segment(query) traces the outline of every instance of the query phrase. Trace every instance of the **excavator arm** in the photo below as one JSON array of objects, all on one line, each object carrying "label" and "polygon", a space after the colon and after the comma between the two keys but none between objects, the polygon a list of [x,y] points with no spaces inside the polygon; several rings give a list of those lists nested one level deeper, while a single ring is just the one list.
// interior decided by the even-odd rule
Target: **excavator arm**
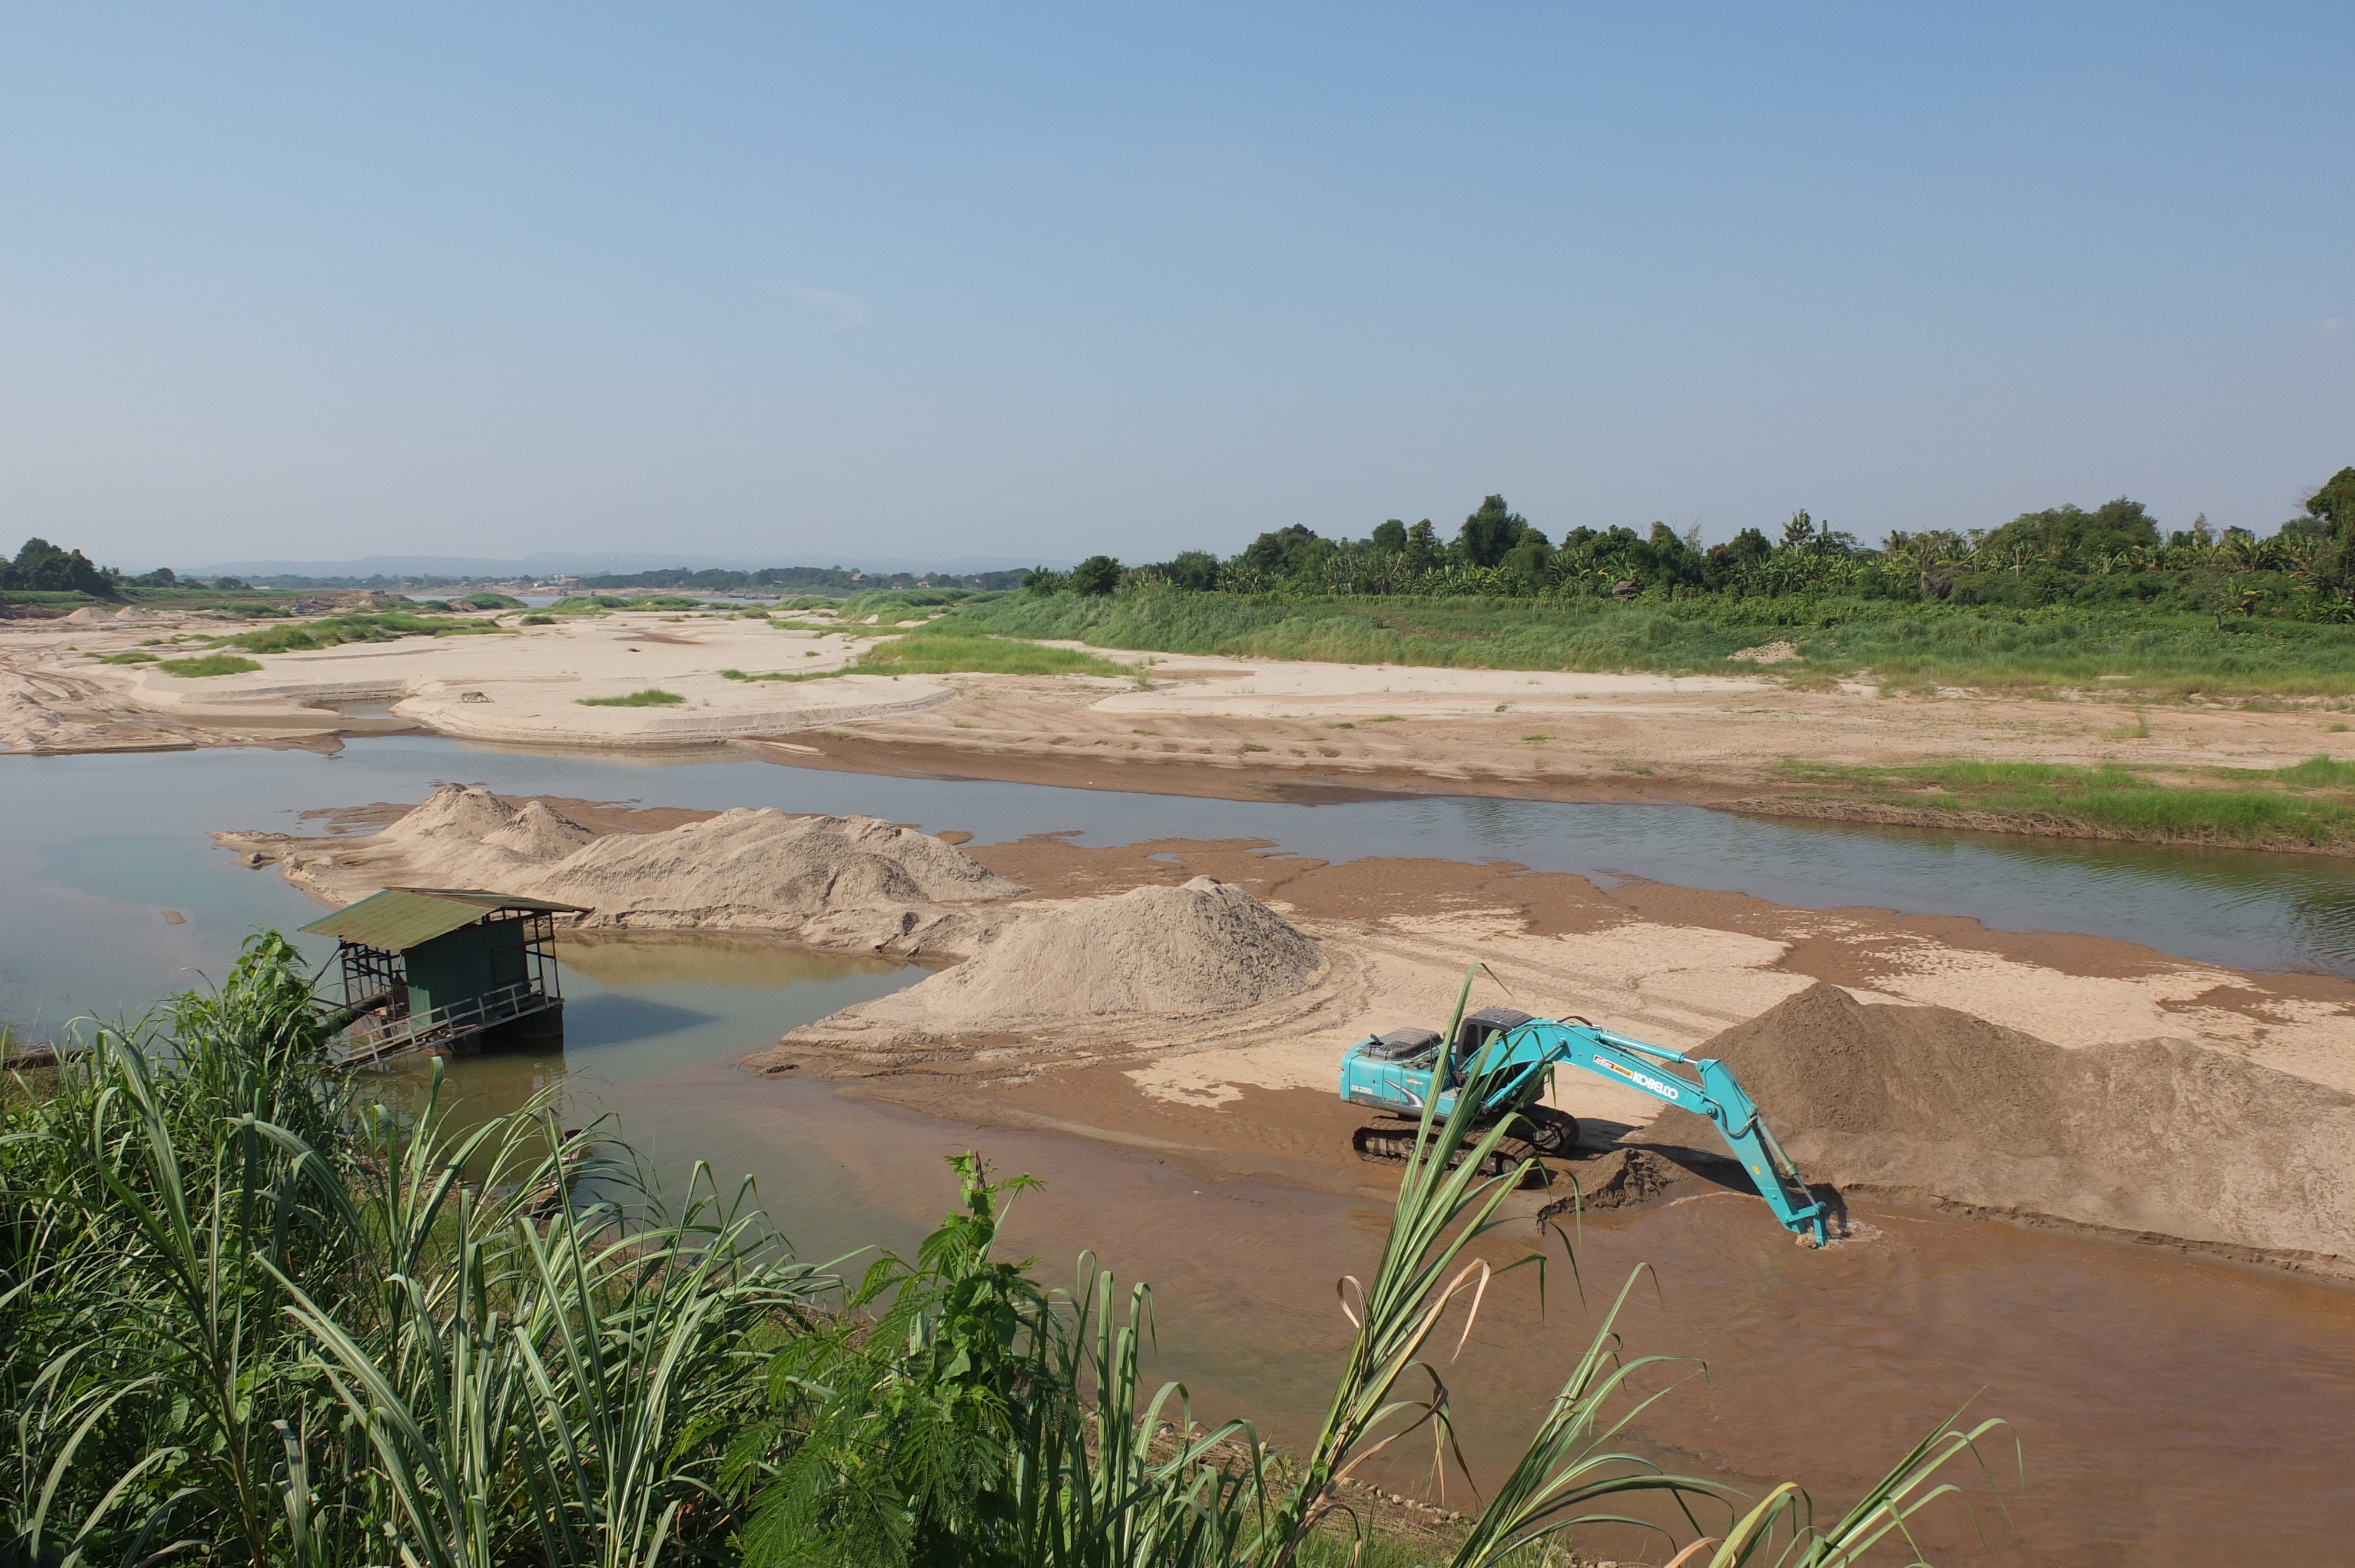
[{"label": "excavator arm", "polygon": [[1715,1058],[1690,1058],[1675,1050],[1626,1037],[1586,1023],[1540,1020],[1511,1032],[1502,1042],[1508,1059],[1573,1065],[1703,1116],[1718,1128],[1783,1226],[1823,1244],[1828,1240],[1828,1216],[1774,1138],[1732,1070]]},{"label": "excavator arm", "polygon": [[1458,1092],[1472,1082],[1482,1086],[1481,1120],[1521,1112],[1537,1101],[1552,1069],[1567,1064],[1692,1111],[1714,1124],[1784,1228],[1825,1243],[1828,1220],[1731,1069],[1716,1059],[1697,1057],[1597,1027],[1584,1019],[1546,1020],[1503,1009],[1487,1009],[1466,1019],[1461,1056],[1444,1051],[1438,1034],[1412,1029],[1367,1040],[1344,1054],[1340,1088],[1344,1099],[1401,1116],[1417,1114],[1433,1093],[1433,1074],[1445,1072],[1436,1089],[1436,1115],[1448,1115]]}]

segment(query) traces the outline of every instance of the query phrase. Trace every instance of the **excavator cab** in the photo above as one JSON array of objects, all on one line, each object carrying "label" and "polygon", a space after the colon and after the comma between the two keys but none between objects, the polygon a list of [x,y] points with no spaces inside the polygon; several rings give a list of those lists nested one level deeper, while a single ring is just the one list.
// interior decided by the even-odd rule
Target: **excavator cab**
[{"label": "excavator cab", "polygon": [[1461,1086],[1468,1066],[1480,1061],[1483,1051],[1491,1042],[1534,1020],[1529,1014],[1504,1007],[1487,1007],[1465,1015],[1458,1026],[1454,1048],[1450,1054],[1449,1088]]}]

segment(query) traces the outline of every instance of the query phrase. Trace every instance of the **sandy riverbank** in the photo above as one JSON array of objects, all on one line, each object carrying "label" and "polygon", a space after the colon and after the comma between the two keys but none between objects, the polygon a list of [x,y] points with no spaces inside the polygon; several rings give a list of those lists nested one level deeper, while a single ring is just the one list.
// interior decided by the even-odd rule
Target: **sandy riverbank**
[{"label": "sandy riverbank", "polygon": [[[1868,684],[1798,690],[1768,674],[1687,677],[1410,668],[1137,655],[1138,678],[851,675],[800,682],[727,680],[719,672],[818,673],[843,669],[859,644],[841,633],[789,630],[729,616],[627,612],[476,636],[410,639],[261,657],[261,671],[194,680],[96,660],[193,630],[165,622],[0,622],[0,747],[21,753],[270,743],[335,747],[344,736],[411,728],[489,743],[617,749],[727,745],[806,767],[1236,798],[1366,789],[1425,789],[1565,800],[1656,800],[1821,815],[1826,806],[1793,800],[1784,761],[1889,768],[1965,758],[2086,765],[2122,761],[2157,769],[2278,768],[2318,754],[2355,757],[2328,715],[2181,703],[2134,711],[2093,693],[2057,698],[1884,695]],[[651,687],[679,695],[676,705],[626,708],[582,705]]]},{"label": "sandy riverbank", "polygon": [[[2159,1042],[2256,1080],[2307,1086],[2323,1127],[2355,1085],[2355,984],[2328,978],[2245,974],[2093,938],[1990,932],[1968,920],[1909,918],[1877,910],[1799,911],[1739,896],[1627,882],[1606,893],[1580,877],[1442,862],[1367,860],[1335,865],[1271,853],[1265,844],[1163,842],[1091,850],[1054,837],[963,849],[971,873],[950,866],[947,843],[879,824],[805,836],[779,813],[592,813],[562,802],[582,838],[459,811],[441,798],[429,831],[402,832],[397,808],[369,808],[356,826],[392,822],[385,834],[230,843],[278,858],[298,880],[340,900],[388,882],[497,869],[506,889],[596,903],[595,863],[676,865],[676,892],[634,885],[617,923],[698,924],[694,835],[726,832],[747,844],[875,845],[945,868],[965,901],[957,925],[940,924],[939,897],[874,874],[767,914],[732,897],[727,924],[783,931],[815,944],[897,951],[898,932],[955,931],[948,950],[981,957],[923,984],[797,1031],[748,1064],[757,1071],[832,1077],[851,1091],[974,1121],[1049,1128],[1155,1149],[1184,1162],[1336,1190],[1366,1181],[1347,1144],[1360,1114],[1339,1104],[1331,1082],[1340,1050],[1369,1032],[1442,1021],[1466,965],[1486,964],[1482,996],[1544,1015],[1582,1014],[1635,1035],[1689,1051],[1827,981],[1870,1003],[1948,1008],[2086,1061]],[[1947,1171],[1867,1184],[2105,1230],[2139,1232],[2332,1273],[2355,1246],[2332,1202],[2279,1223],[2259,1203],[2217,1216],[2190,1202],[2144,1222],[2085,1183],[1990,1189],[1955,1150]],[[1557,1104],[1587,1125],[1590,1157],[1645,1139],[1658,1102],[1584,1075],[1560,1075]],[[2249,1190],[2229,1167],[2251,1154],[2185,1148],[2186,1168],[2211,1163],[2215,1192]],[[540,854],[484,866],[479,844],[538,843]]]}]

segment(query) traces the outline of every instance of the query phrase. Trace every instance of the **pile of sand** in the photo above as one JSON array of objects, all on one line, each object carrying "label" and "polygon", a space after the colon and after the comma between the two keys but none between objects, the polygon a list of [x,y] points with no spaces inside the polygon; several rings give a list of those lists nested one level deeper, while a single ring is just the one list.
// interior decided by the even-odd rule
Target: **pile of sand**
[{"label": "pile of sand", "polygon": [[[906,990],[847,1010],[785,1037],[781,1060],[797,1060],[794,1046],[835,1044],[872,1054],[971,1054],[976,1043],[1050,1030],[1058,1047],[1078,1048],[1107,1042],[1148,1048],[1164,1023],[1213,1018],[1248,1027],[1257,1010],[1305,993],[1324,976],[1325,961],[1316,944],[1242,888],[1199,876],[1180,886],[1145,885],[1120,895],[1017,906],[994,938],[963,963]],[[756,1056],[754,1067],[775,1065]]]},{"label": "pile of sand", "polygon": [[451,784],[374,835],[346,840],[219,834],[225,845],[275,853],[288,879],[336,903],[349,902],[388,885],[474,887],[584,906],[583,926],[748,927],[787,934],[815,945],[948,953],[967,951],[995,926],[945,906],[1015,897],[1026,891],[936,837],[872,818],[791,815],[773,810],[739,810],[660,832],[595,834],[538,800],[517,807],[487,791]]},{"label": "pile of sand", "polygon": [[[1849,1189],[1881,1189],[2132,1234],[2163,1236],[2341,1274],[2355,1274],[2355,1097],[2186,1042],[2153,1041],[2067,1049],[1946,1008],[1860,1004],[1841,989],[1822,982],[1754,1019],[1723,1032],[1694,1054],[1728,1062],[1806,1177]],[[1651,1125],[1645,1140],[1720,1150],[1713,1130],[1691,1113],[1671,1110]]]},{"label": "pile of sand", "polygon": [[1143,1014],[1180,1017],[1253,1006],[1300,991],[1314,979],[1321,962],[1316,945],[1244,889],[1199,876],[1180,886],[1144,885],[1117,895],[1041,905],[1028,910],[975,959],[923,984],[924,1004],[934,1015],[961,1024],[1016,1024],[1052,1019]]}]

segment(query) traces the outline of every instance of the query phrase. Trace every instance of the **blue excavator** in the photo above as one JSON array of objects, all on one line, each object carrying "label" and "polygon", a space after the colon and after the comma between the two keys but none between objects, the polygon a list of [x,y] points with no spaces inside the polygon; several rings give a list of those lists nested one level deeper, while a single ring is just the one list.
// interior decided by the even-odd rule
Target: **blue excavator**
[{"label": "blue excavator", "polygon": [[1412,1027],[1367,1038],[1343,1054],[1339,1083],[1344,1101],[1388,1114],[1391,1121],[1358,1128],[1352,1142],[1361,1159],[1404,1165],[1416,1149],[1436,1075],[1443,1075],[1431,1117],[1433,1123],[1453,1114],[1458,1091],[1476,1080],[1486,1091],[1474,1114],[1478,1126],[1510,1118],[1512,1124],[1490,1160],[1496,1175],[1507,1174],[1530,1157],[1567,1157],[1579,1140],[1576,1119],[1540,1102],[1555,1066],[1573,1065],[1703,1116],[1718,1128],[1782,1226],[1821,1245],[1828,1240],[1828,1213],[1812,1195],[1730,1068],[1716,1059],[1693,1057],[1598,1027],[1581,1017],[1548,1021],[1501,1006],[1461,1015],[1452,1047],[1438,1032]]}]

